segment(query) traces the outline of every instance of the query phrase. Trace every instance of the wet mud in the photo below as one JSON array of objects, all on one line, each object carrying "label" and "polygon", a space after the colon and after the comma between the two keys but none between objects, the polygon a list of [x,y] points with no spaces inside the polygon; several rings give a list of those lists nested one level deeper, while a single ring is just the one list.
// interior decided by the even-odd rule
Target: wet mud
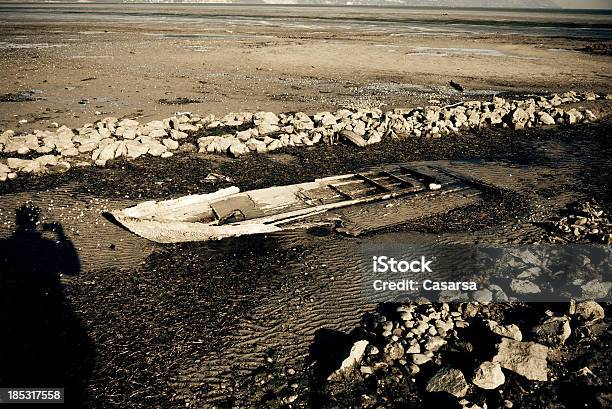
[{"label": "wet mud", "polygon": [[[178,405],[269,406],[276,404],[288,385],[299,395],[294,407],[310,407],[316,403],[309,365],[313,342],[321,330],[348,335],[365,313],[378,307],[360,296],[358,249],[363,243],[409,241],[424,243],[533,243],[544,239],[548,233],[538,222],[552,218],[569,202],[592,197],[609,211],[612,149],[608,136],[612,130],[610,121],[596,124],[515,132],[496,130],[439,139],[410,138],[386,141],[364,149],[341,145],[286,149],[274,154],[245,156],[237,159],[190,153],[167,159],[149,158],[132,162],[117,162],[105,169],[83,168],[70,170],[67,174],[25,178],[0,184],[0,238],[10,238],[16,233],[15,210],[27,202],[41,207],[41,221],[61,224],[68,240],[72,242],[82,263],[78,276],[61,277],[61,292],[92,348],[94,363],[80,387],[84,407],[174,408]],[[155,245],[113,225],[101,216],[104,209],[121,208],[147,199],[160,199],[213,191],[233,184],[244,190],[308,181],[318,177],[346,173],[379,164],[423,160],[451,160],[464,172],[497,187],[478,202],[437,216],[412,220],[408,224],[351,238],[326,230],[299,231],[205,243]],[[205,178],[211,171],[231,178],[231,182]]]}]

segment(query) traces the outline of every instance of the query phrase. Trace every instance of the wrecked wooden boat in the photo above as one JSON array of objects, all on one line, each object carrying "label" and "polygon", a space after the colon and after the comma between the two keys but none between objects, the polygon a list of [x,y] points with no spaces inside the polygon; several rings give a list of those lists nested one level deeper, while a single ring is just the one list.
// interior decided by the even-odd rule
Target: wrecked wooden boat
[{"label": "wrecked wooden boat", "polygon": [[[380,166],[361,172],[317,179],[311,182],[240,192],[238,187],[224,188],[212,193],[193,195],[162,201],[147,201],[125,209],[110,212],[115,221],[130,231],[140,236],[159,243],[217,240],[230,237],[255,234],[263,234],[333,223],[343,232],[352,235],[404,223],[410,219],[446,211],[452,208],[473,203],[481,192],[465,178],[458,177],[438,163],[421,164],[401,164]],[[437,205],[430,200],[422,203],[418,201],[438,197]]]}]

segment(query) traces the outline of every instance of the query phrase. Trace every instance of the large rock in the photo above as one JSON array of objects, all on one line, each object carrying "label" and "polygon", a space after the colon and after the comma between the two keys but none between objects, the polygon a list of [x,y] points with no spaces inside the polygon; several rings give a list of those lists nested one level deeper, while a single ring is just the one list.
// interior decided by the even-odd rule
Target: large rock
[{"label": "large rock", "polygon": [[366,340],[360,340],[355,342],[350,351],[348,357],[345,358],[338,369],[331,374],[328,378],[328,380],[335,380],[340,379],[348,375],[352,371],[354,367],[360,363],[363,357],[366,348],[369,342]]},{"label": "large rock", "polygon": [[337,122],[337,118],[332,114],[328,112],[324,112],[320,113],[317,113],[314,117],[315,121],[319,124],[324,127],[328,127],[336,124]]},{"label": "large rock", "polygon": [[166,152],[168,150],[166,146],[161,143],[157,142],[151,142],[147,144],[148,146],[148,154],[154,156],[160,156]]},{"label": "large rock", "polygon": [[178,149],[179,145],[179,144],[176,140],[169,138],[165,138],[167,139],[163,139],[163,144],[170,150],[174,150]]},{"label": "large rock", "polygon": [[510,285],[511,290],[516,294],[520,295],[524,295],[537,294],[541,292],[540,288],[534,283],[528,280],[512,279]]},{"label": "large rock", "polygon": [[105,146],[105,147],[101,149],[99,155],[96,159],[103,161],[107,161],[111,159],[114,159],[117,146],[117,144],[116,143],[112,143]]},{"label": "large rock", "polygon": [[260,135],[264,135],[280,131],[280,127],[278,125],[267,123],[262,123],[258,125],[257,130]]},{"label": "large rock", "polygon": [[503,337],[501,342],[497,347],[497,353],[492,361],[498,363],[503,368],[507,369],[525,377],[530,380],[541,381],[547,381],[547,365],[548,347],[534,342],[522,342]]},{"label": "large rock", "polygon": [[485,361],[477,368],[472,379],[472,383],[482,389],[495,389],[500,386],[505,382],[505,377],[503,373],[499,364],[495,362]]},{"label": "large rock", "polygon": [[452,368],[443,368],[436,373],[428,382],[425,389],[429,392],[444,392],[459,397],[465,396],[469,387],[462,372],[460,370]]},{"label": "large rock", "polygon": [[575,314],[580,317],[587,322],[591,322],[603,319],[605,315],[604,309],[601,305],[594,301],[587,301],[581,302],[576,304]]},{"label": "large rock", "polygon": [[239,141],[238,141],[231,144],[228,149],[229,153],[234,157],[237,157],[247,153],[249,153],[249,148],[243,143]]},{"label": "large rock", "polygon": [[257,125],[264,124],[277,125],[279,121],[279,119],[274,113],[270,112],[265,112],[262,111],[255,113],[253,117],[253,122]]},{"label": "large rock", "polygon": [[127,154],[126,156],[131,159],[135,159],[147,153],[149,149],[148,146],[137,141],[130,140],[126,142]]},{"label": "large rock", "polygon": [[532,330],[532,336],[535,341],[553,347],[560,346],[564,344],[571,334],[571,329],[568,317],[564,316],[560,317],[549,317],[543,321],[540,325],[535,326]]},{"label": "large rock", "polygon": [[555,121],[553,117],[549,114],[546,112],[540,112],[539,115],[540,122],[541,122],[545,125],[555,125]]},{"label": "large rock", "polygon": [[342,130],[340,133],[341,138],[359,147],[363,147],[367,146],[367,142],[363,139],[363,137],[354,132],[346,130]]}]

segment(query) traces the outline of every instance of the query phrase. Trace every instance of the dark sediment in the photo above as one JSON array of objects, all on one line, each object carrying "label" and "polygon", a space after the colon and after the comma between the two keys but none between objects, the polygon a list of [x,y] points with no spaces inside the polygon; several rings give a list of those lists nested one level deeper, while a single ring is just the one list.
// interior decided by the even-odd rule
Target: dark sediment
[{"label": "dark sediment", "polygon": [[[132,268],[84,271],[65,285],[66,296],[94,345],[96,360],[92,375],[86,386],[87,407],[175,408],[178,404],[177,372],[210,353],[221,352],[230,346],[232,336],[241,321],[248,320],[253,309],[273,293],[316,284],[310,276],[295,282],[283,282],[287,266],[315,257],[326,243],[306,240],[286,246],[272,238],[255,237],[213,244],[197,243],[166,246],[148,258],[144,264]],[[128,162],[117,162],[104,169],[91,168],[73,169],[64,174],[26,177],[0,184],[1,194],[40,191],[70,183],[76,185],[74,192],[108,198],[156,199],[211,191],[234,184],[245,190],[306,181],[319,177],[349,172],[376,164],[425,160],[504,160],[515,164],[556,166],[556,158],[577,159],[590,164],[591,171],[580,174],[577,182],[560,180],[552,186],[543,187],[537,194],[552,198],[561,193],[571,191],[576,195],[595,199],[609,212],[612,174],[609,159],[612,149],[608,136],[612,130],[609,121],[596,124],[515,132],[496,130],[439,139],[412,138],[386,141],[363,149],[347,146],[318,146],[311,148],[287,148],[273,154],[244,156],[237,159],[197,154],[177,155],[171,159],[149,158]],[[506,193],[500,197],[487,199],[482,203],[432,219],[416,221],[404,228],[441,234],[458,231],[479,230],[530,216],[534,210],[527,194]],[[263,363],[258,373],[237,378],[235,387],[220,404],[268,405],[278,403],[289,380],[305,390],[310,386],[304,371],[288,378],[272,363]],[[555,402],[568,383],[579,382],[570,375],[546,385],[533,397],[522,394],[521,380],[510,379],[508,384],[515,403],[523,400],[526,407],[537,407],[544,402]],[[566,372],[583,365],[610,361],[605,337],[599,348],[594,342],[577,341],[568,348]],[[201,386],[190,389],[182,399],[203,404],[209,391],[205,381]],[[406,396],[404,404],[422,405],[423,401],[409,385],[388,393]],[[315,404],[314,398],[327,405],[326,395],[316,391],[316,397],[307,392],[299,394],[297,406],[307,407]],[[234,181],[213,183],[204,180],[211,171],[225,175]],[[264,387],[258,382],[261,378],[269,379]]]}]

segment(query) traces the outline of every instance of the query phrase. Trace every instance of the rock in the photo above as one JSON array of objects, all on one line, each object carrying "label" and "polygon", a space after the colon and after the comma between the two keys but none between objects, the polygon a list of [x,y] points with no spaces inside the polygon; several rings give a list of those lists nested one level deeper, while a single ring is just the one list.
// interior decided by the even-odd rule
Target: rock
[{"label": "rock", "polygon": [[117,123],[117,126],[127,128],[136,128],[139,126],[139,122],[135,120],[129,119],[123,119]]},{"label": "rock", "polygon": [[125,139],[135,139],[136,137],[136,130],[131,128],[129,129],[125,129],[123,133],[122,132],[122,137]]},{"label": "rock", "polygon": [[147,153],[149,149],[149,147],[148,146],[136,141],[127,141],[126,143],[127,153],[127,157],[131,159],[135,159]]},{"label": "rock", "polygon": [[597,116],[591,111],[589,110],[585,110],[584,113],[585,118],[590,122],[593,122],[597,120]]},{"label": "rock", "polygon": [[428,356],[424,354],[419,354],[413,354],[412,356],[412,360],[414,364],[419,365],[425,364],[431,360],[431,357]]},{"label": "rock", "polygon": [[539,115],[540,122],[541,122],[546,125],[555,125],[555,121],[553,117],[549,114],[546,112],[540,112]]},{"label": "rock", "polygon": [[380,132],[376,131],[370,131],[368,134],[367,144],[370,145],[374,144],[379,143],[382,141],[382,135]]},{"label": "rock", "polygon": [[167,139],[163,139],[163,144],[170,150],[174,150],[178,149],[179,145],[179,144],[176,140],[169,138],[165,138]]},{"label": "rock", "polygon": [[70,147],[72,148],[62,149],[60,153],[63,156],[68,157],[72,156],[76,156],[81,152],[75,147]]},{"label": "rock", "polygon": [[36,160],[29,160],[14,158],[7,158],[7,164],[12,170],[16,170],[27,173],[38,173],[42,172],[44,168],[40,162]]},{"label": "rock", "polygon": [[106,145],[105,147],[101,149],[99,155],[96,159],[103,161],[107,161],[111,159],[114,159],[117,146],[117,144],[113,143]]},{"label": "rock", "polygon": [[565,123],[570,124],[575,124],[579,122],[582,116],[577,110],[573,109],[566,111],[563,116]]},{"label": "rock", "polygon": [[436,373],[427,383],[426,388],[427,392],[444,392],[459,397],[465,396],[469,387],[462,372],[460,370],[452,368],[443,368]]},{"label": "rock", "polygon": [[521,108],[517,108],[512,112],[511,119],[511,124],[513,129],[523,129],[527,123],[530,119],[530,115],[523,109]]},{"label": "rock", "polygon": [[185,132],[194,132],[198,130],[198,127],[195,125],[190,124],[186,123],[181,123],[178,127],[178,131]]},{"label": "rock", "polygon": [[561,317],[550,317],[546,319],[539,325],[535,326],[532,330],[532,336],[535,341],[551,347],[556,347],[564,344],[571,334],[571,328],[569,322],[569,318],[565,316]]},{"label": "rock", "polygon": [[510,286],[513,292],[519,295],[537,294],[541,292],[540,288],[534,283],[528,280],[512,279]]},{"label": "rock", "polygon": [[530,380],[543,381],[547,381],[547,363],[548,349],[546,346],[533,342],[522,342],[503,337],[497,348],[497,353],[492,361],[499,363],[501,367],[512,371]]},{"label": "rock", "polygon": [[577,315],[587,322],[592,322],[603,319],[605,317],[605,313],[603,307],[595,301],[584,301],[576,304],[575,313]]},{"label": "rock", "polygon": [[276,139],[271,142],[267,146],[268,151],[272,151],[280,148],[284,146],[283,145],[281,141]]},{"label": "rock", "polygon": [[260,135],[264,135],[280,131],[280,127],[274,124],[266,123],[262,123],[258,125],[257,130]]},{"label": "rock", "polygon": [[472,299],[477,302],[484,303],[488,303],[492,301],[493,299],[493,292],[488,289],[484,289],[482,290],[474,291],[472,294]]},{"label": "rock", "polygon": [[253,117],[253,122],[257,125],[264,124],[277,125],[280,120],[279,119],[274,113],[270,112],[265,112],[262,111],[255,113]]},{"label": "rock", "polygon": [[188,143],[184,143],[179,146],[179,152],[186,153],[191,153],[196,152],[199,150],[198,149],[194,144],[187,142]]},{"label": "rock", "polygon": [[154,138],[162,138],[167,136],[167,132],[163,129],[152,129],[148,134],[149,137]]},{"label": "rock", "polygon": [[155,120],[156,121],[151,121],[146,124],[147,127],[151,129],[165,130],[163,129],[165,129],[163,121]]},{"label": "rock", "polygon": [[354,132],[346,130],[342,130],[341,132],[340,130],[340,137],[349,142],[359,147],[363,147],[367,146],[367,142],[363,139],[363,137],[359,135]]},{"label": "rock", "polygon": [[170,137],[176,140],[184,139],[188,137],[188,134],[184,132],[175,129],[171,129],[173,130],[170,130]]},{"label": "rock", "polygon": [[390,362],[400,359],[404,356],[404,349],[402,345],[396,342],[391,342],[385,346],[384,351],[385,361]]},{"label": "rock", "polygon": [[501,369],[500,363],[489,362],[491,361],[485,361],[477,368],[472,379],[472,383],[482,389],[495,389],[500,386],[505,382],[505,377]]},{"label": "rock", "polygon": [[160,155],[161,158],[168,158],[173,156],[174,154],[172,152],[168,151],[165,152]]},{"label": "rock", "polygon": [[167,147],[164,145],[158,142],[156,143],[152,142],[146,145],[148,145],[148,154],[154,156],[160,156],[167,151]]},{"label": "rock", "polygon": [[353,132],[357,134],[357,135],[364,136],[366,131],[366,126],[364,122],[359,120],[353,124]]},{"label": "rock", "polygon": [[601,299],[607,298],[610,291],[612,287],[612,283],[609,281],[601,281],[596,279],[590,281],[586,283],[581,286],[582,294],[582,299],[588,300]]},{"label": "rock", "polygon": [[415,342],[414,344],[409,346],[405,351],[408,354],[417,354],[421,352],[421,348],[419,344]]},{"label": "rock", "polygon": [[496,334],[502,337],[509,338],[518,341],[522,341],[522,334],[518,326],[514,324],[506,325],[502,325],[495,321],[491,320],[486,320],[485,323],[486,327],[494,334]]},{"label": "rock", "polygon": [[332,114],[328,112],[325,112],[321,113],[317,113],[314,117],[315,121],[319,124],[324,127],[328,127],[336,124],[337,122],[337,118]]},{"label": "rock", "polygon": [[236,138],[237,138],[241,141],[245,142],[252,138],[256,137],[260,134],[259,133],[257,128],[253,128],[245,130],[236,132]]},{"label": "rock", "polygon": [[446,340],[439,336],[434,336],[430,338],[429,338],[425,344],[424,347],[427,351],[436,351],[447,343]]},{"label": "rock", "polygon": [[243,143],[238,141],[229,146],[229,152],[233,157],[237,157],[247,153],[249,153],[249,148]]},{"label": "rock", "polygon": [[22,137],[12,137],[7,140],[4,148],[4,152],[10,153],[27,154],[31,149],[27,146],[25,137],[21,136]]},{"label": "rock", "polygon": [[328,380],[335,380],[343,378],[350,373],[354,367],[360,363],[363,357],[366,348],[369,342],[366,340],[359,340],[353,344],[349,353],[348,357],[344,359],[339,368],[331,374],[328,378]]}]

